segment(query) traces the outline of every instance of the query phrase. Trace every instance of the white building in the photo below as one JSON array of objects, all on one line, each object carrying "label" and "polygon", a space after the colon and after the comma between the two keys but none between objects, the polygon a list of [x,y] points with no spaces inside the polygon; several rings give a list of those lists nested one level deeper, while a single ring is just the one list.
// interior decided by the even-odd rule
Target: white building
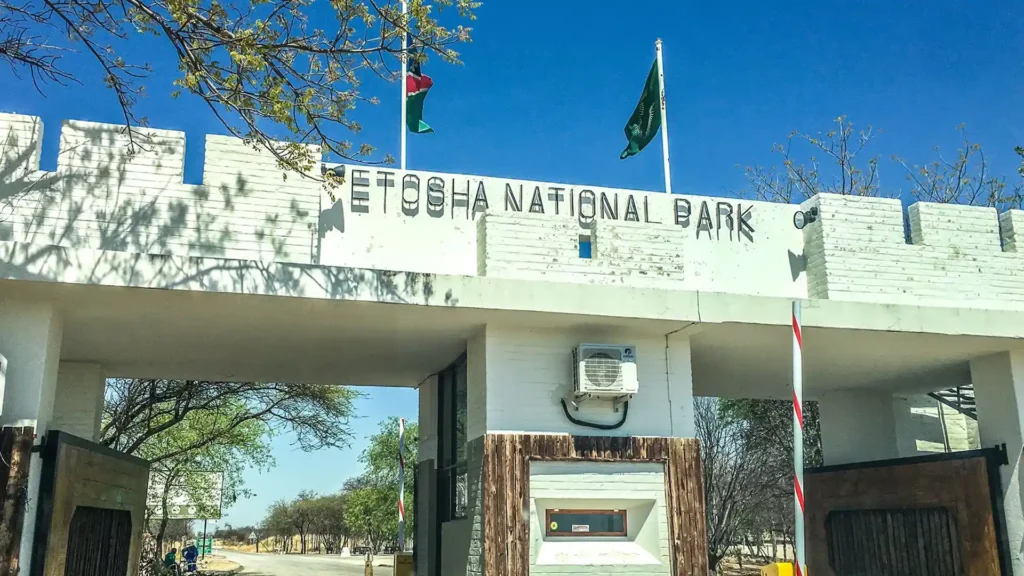
[{"label": "white building", "polygon": [[[1012,466],[1001,473],[1010,550],[1020,550],[1024,531],[1017,467],[1024,436],[1024,255],[1016,250],[1024,212],[918,203],[905,214],[898,200],[821,195],[799,206],[349,165],[335,203],[311,178],[283,177],[273,161],[229,137],[207,136],[202,183],[182,183],[186,141],[180,132],[153,130],[135,158],[126,157],[126,138],[112,125],[65,121],[56,172],[39,171],[42,125],[35,117],[0,114],[0,351],[8,362],[0,425],[64,430],[91,439],[97,435],[105,376],[220,379],[418,387],[421,394],[420,490],[417,544],[420,574],[509,574],[608,574],[669,574],[701,555],[702,513],[684,537],[679,496],[699,494],[699,483],[665,491],[667,456],[606,463],[583,449],[519,469],[497,470],[530,450],[507,440],[526,434],[674,438],[693,437],[692,396],[791,398],[790,304],[804,301],[806,396],[819,402],[827,465],[910,456],[918,450],[902,417],[906,397],[973,383],[981,446],[1007,445]],[[572,418],[606,424],[626,420],[614,431],[582,427],[568,420],[559,401],[573,390],[572,350],[582,342],[634,346],[638,389],[623,411],[610,400],[587,401]],[[819,220],[798,231],[794,213],[817,207]],[[466,500],[435,495],[468,484]],[[553,526],[559,519],[578,528],[565,537]],[[31,537],[22,538],[22,561],[30,555]],[[600,510],[603,514],[575,515],[567,510]]]}]

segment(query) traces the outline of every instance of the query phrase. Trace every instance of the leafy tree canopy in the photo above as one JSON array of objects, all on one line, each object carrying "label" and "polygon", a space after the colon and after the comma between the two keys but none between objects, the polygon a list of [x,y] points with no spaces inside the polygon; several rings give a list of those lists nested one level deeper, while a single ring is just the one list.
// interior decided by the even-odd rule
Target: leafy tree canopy
[{"label": "leafy tree canopy", "polygon": [[[456,45],[470,40],[469,24],[479,3],[474,0],[408,0],[408,12],[402,13],[400,0],[232,0],[0,0],[0,60],[38,88],[47,81],[70,83],[101,82],[111,90],[129,127],[145,126],[147,119],[138,115],[136,106],[153,78],[154,66],[141,55],[151,52],[155,60],[171,59],[177,69],[175,96],[187,93],[212,111],[229,133],[273,152],[285,167],[308,172],[319,159],[304,145],[320,146],[325,153],[347,159],[366,160],[375,150],[371,144],[350,141],[362,129],[351,113],[360,104],[377,104],[376,97],[361,90],[364,79],[375,77],[396,81],[403,36],[411,34],[415,46],[450,63],[460,63]],[[80,58],[70,67],[64,57],[75,51],[93,65],[79,70]]]}]

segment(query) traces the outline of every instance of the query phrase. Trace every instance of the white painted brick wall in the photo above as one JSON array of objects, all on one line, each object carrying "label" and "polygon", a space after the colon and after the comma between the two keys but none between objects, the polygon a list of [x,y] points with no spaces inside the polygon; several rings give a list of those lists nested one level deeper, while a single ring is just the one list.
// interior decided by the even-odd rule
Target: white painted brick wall
[{"label": "white painted brick wall", "polygon": [[[758,230],[757,241],[749,242],[729,239],[729,230],[720,230],[721,238],[697,238],[693,229],[673,225],[596,219],[589,230],[581,230],[576,218],[541,214],[488,212],[478,223],[479,274],[485,276],[564,282],[723,292],[798,297],[806,297],[805,278],[792,270],[790,254],[797,255],[777,229]],[[592,258],[581,258],[579,254],[580,235],[592,241]]]},{"label": "white painted brick wall", "polygon": [[1009,210],[999,215],[999,223],[1004,252],[1024,252],[1024,250],[1018,248],[1024,246],[1020,238],[1024,238],[1024,210]]},{"label": "white painted brick wall", "polygon": [[[660,464],[638,463],[531,462],[529,486],[530,510],[530,574],[556,574],[562,576],[591,576],[608,574],[653,575],[667,575],[672,572],[668,537],[669,531],[665,503],[664,467]],[[597,539],[591,542],[544,539],[545,513],[549,507],[568,509],[631,509],[627,518],[628,542]],[[639,552],[649,554],[656,563],[634,565],[624,564],[624,558]],[[634,511],[642,502],[651,509],[645,519]],[[550,563],[550,558],[555,555],[565,558],[567,563]],[[553,547],[548,553],[542,553],[542,547]]]},{"label": "white painted brick wall", "polygon": [[[619,332],[582,329],[572,331],[508,328],[489,325],[486,332],[487,348],[486,426],[488,432],[535,432],[627,436],[693,436],[692,384],[688,339],[674,336],[670,341],[672,380],[667,377],[665,339]],[[582,342],[636,345],[639,391],[630,403],[628,417],[622,428],[606,431],[577,426],[566,419],[558,400],[572,390],[572,348]],[[572,414],[575,418],[602,423],[614,423],[620,419],[621,413],[613,413],[609,401],[593,401]]]},{"label": "white painted brick wall", "polygon": [[1024,254],[1001,249],[1000,242],[1012,248],[1016,243],[1015,233],[1006,223],[1020,222],[1017,213],[998,218],[994,209],[919,203],[908,209],[913,244],[905,241],[902,210],[899,200],[855,197],[822,194],[807,203],[820,206],[820,220],[805,229],[809,296],[816,298],[943,306],[966,306],[1024,309]]},{"label": "white painted brick wall", "polygon": [[[127,156],[129,140],[119,126],[70,120],[62,125],[57,172],[39,172],[39,145],[42,123],[35,117],[6,114],[0,116],[0,141],[17,142],[3,151],[4,175],[15,166],[15,177],[6,176],[0,184],[6,197],[17,191],[17,195],[9,204],[7,238],[16,241],[154,254],[199,255],[258,260],[308,263],[312,262],[320,207],[320,184],[292,173],[286,181],[269,152],[257,152],[234,137],[207,136],[202,186],[183,184],[186,139],[183,132],[149,129],[139,130],[137,155]],[[32,146],[33,154],[17,153]]]},{"label": "white painted brick wall", "polygon": [[91,441],[97,441],[102,414],[105,390],[105,375],[101,365],[89,363],[60,362],[58,372],[52,424],[51,429],[61,430]]}]

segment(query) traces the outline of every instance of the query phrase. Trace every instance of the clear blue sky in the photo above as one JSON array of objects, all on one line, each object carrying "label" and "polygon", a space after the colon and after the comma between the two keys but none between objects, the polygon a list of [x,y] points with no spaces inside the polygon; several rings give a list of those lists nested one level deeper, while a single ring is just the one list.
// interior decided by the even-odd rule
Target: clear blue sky
[{"label": "clear blue sky", "polygon": [[[718,195],[741,187],[744,178],[736,165],[771,162],[770,147],[793,130],[826,131],[832,118],[844,113],[857,123],[883,129],[874,150],[882,156],[883,185],[902,187],[903,177],[887,158],[893,153],[927,161],[934,145],[951,148],[958,143],[953,128],[963,121],[1002,172],[1013,170],[1012,145],[1024,143],[1024,5],[1011,2],[944,0],[837,2],[678,2],[635,0],[627,4],[595,1],[491,0],[479,8],[473,43],[462,48],[464,67],[450,67],[432,59],[423,69],[436,80],[426,104],[426,119],[438,132],[429,136],[410,135],[409,162],[413,168],[661,190],[662,180],[658,141],[638,157],[620,162],[623,124],[634,106],[653,55],[653,40],[663,37],[675,191]],[[40,114],[48,127],[44,158],[54,156],[59,121],[66,117],[118,122],[117,104],[99,84],[100,69],[84,60],[80,76],[91,81],[84,87],[48,88],[48,99],[40,99],[29,83],[13,84],[9,71],[0,69],[0,110]],[[131,51],[153,63],[158,72],[139,111],[156,127],[184,130],[195,144],[208,132],[220,130],[210,113],[187,96],[175,101],[168,97],[175,66],[157,40],[146,40]],[[381,106],[356,113],[365,127],[363,138],[397,155],[399,87],[370,81],[363,88],[380,96]],[[189,173],[200,174],[201,153],[193,143],[189,151]]]},{"label": "clear blue sky", "polygon": [[[425,119],[437,133],[409,136],[409,164],[411,168],[658,190],[663,189],[659,141],[636,157],[622,162],[617,158],[625,143],[622,128],[633,108],[654,55],[653,40],[663,37],[675,191],[696,194],[724,195],[743,186],[742,165],[772,162],[771,147],[793,130],[828,131],[832,118],[845,113],[856,123],[882,129],[872,151],[881,155],[882,185],[893,191],[905,185],[901,172],[887,159],[895,152],[918,162],[930,160],[933,146],[953,150],[959,141],[953,129],[962,122],[987,151],[995,169],[1008,174],[1017,166],[1011,148],[1024,144],[1024,4],[1010,2],[946,0],[835,2],[729,2],[489,0],[479,10],[472,44],[462,47],[463,67],[450,67],[432,59],[423,69],[436,80],[426,103]],[[87,85],[64,88],[49,86],[43,100],[27,82],[16,83],[8,70],[0,70],[0,110],[41,115],[45,123],[44,166],[54,166],[59,122],[66,117],[118,123],[120,115],[112,95],[100,86],[101,71],[90,61],[70,59]],[[234,524],[252,522],[268,502],[306,488],[324,491],[338,488],[345,477],[358,472],[355,460],[362,442],[349,451],[307,455],[280,448],[276,471],[249,479],[259,497],[229,513]],[[205,133],[222,131],[208,110],[187,96],[172,101],[168,96],[176,68],[157,39],[134,44],[130,54],[152,62],[157,70],[139,110],[154,127],[184,130],[191,142],[186,163],[190,179],[201,173],[201,143]],[[380,96],[381,105],[356,112],[365,129],[361,138],[397,156],[400,87],[368,80],[363,92]],[[356,426],[361,438],[387,415],[415,415],[415,392],[378,390],[360,404],[365,418]]]}]

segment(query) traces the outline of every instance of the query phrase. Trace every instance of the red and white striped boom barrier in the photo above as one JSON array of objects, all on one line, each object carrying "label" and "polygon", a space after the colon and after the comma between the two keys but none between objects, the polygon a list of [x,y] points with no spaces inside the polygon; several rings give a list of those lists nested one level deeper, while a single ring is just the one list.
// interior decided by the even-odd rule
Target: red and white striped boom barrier
[{"label": "red and white striped boom barrier", "polygon": [[804,526],[805,510],[804,501],[803,428],[804,424],[802,398],[802,347],[803,341],[801,319],[801,309],[799,301],[794,300],[792,304],[792,313],[791,320],[793,340],[793,396],[794,418],[793,434],[794,438],[794,485],[795,507],[795,576],[804,576],[804,570],[806,565],[804,535]]},{"label": "red and white striped boom barrier", "polygon": [[404,531],[405,525],[404,502],[404,477],[405,473],[404,450],[404,418],[399,419],[399,452],[398,456],[399,460],[398,517],[398,547],[400,552],[404,552],[405,548],[405,539]]}]

